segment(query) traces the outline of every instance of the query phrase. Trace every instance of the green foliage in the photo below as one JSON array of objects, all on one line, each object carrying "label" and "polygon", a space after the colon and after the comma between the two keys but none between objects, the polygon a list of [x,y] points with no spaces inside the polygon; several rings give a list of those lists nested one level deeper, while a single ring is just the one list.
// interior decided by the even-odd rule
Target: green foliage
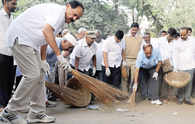
[{"label": "green foliage", "polygon": [[[195,14],[195,0],[184,0],[186,1],[180,0],[139,0],[112,0],[114,5],[107,4],[107,2],[98,0],[80,0],[84,5],[86,9],[84,15],[80,20],[73,24],[69,25],[70,29],[75,32],[79,27],[84,27],[90,30],[96,29],[101,30],[104,36],[111,34],[117,31],[115,30],[121,29],[126,32],[129,28],[127,24],[127,15],[118,7],[121,6],[125,6],[132,10],[132,14],[133,20],[140,23],[145,15],[151,23],[150,29],[154,33],[158,34],[161,29],[167,30],[170,26],[171,27],[179,28],[185,26],[189,26],[195,29],[195,22],[193,18]],[[32,6],[40,3],[51,2],[55,2],[60,4],[64,4],[66,2],[71,0],[18,0],[18,9],[14,16],[18,16],[22,12],[28,8]],[[1,2],[0,3],[0,7],[2,7]],[[119,5],[116,3],[119,1]]]},{"label": "green foliage", "polygon": [[159,31],[163,29],[167,30],[169,27],[173,27],[178,28],[185,26],[189,26],[193,28],[195,28],[195,23],[193,17],[194,14],[195,16],[195,10],[194,5],[195,7],[195,1],[193,0],[184,0],[186,1],[180,0],[136,0],[124,0],[126,1],[121,1],[122,4],[130,9],[134,9],[134,7],[137,11],[137,20],[135,21],[141,22],[143,16],[145,16],[149,19],[148,20],[152,22],[152,26],[151,24],[150,29],[151,30],[157,34],[158,34]]},{"label": "green foliage", "polygon": [[119,29],[120,29],[126,32],[129,28],[127,24],[127,14],[126,16],[122,11],[120,15],[117,10],[113,7],[105,3],[102,3],[98,1],[95,2],[91,0],[84,0],[86,1],[82,1],[85,7],[85,12],[82,18],[78,21],[70,26],[73,29],[77,29],[81,27],[84,27],[90,30],[100,30],[105,38],[107,35],[111,35],[117,31]]},{"label": "green foliage", "polygon": [[[101,2],[98,0],[79,0],[84,4],[85,10],[85,12],[82,18],[78,21],[73,24],[68,25],[69,29],[73,32],[74,32],[81,27],[84,27],[90,30],[100,30],[105,38],[106,36],[114,33],[119,29],[120,29],[126,32],[129,28],[127,24],[127,14],[126,16],[122,10],[119,14],[118,10],[116,10],[115,6],[110,5],[105,2]],[[48,2],[55,2],[60,4],[64,4],[66,2],[71,0],[18,0],[18,6],[17,4],[18,9],[17,10],[14,14],[15,17],[19,15],[23,12],[28,8],[33,6],[37,4]]]}]

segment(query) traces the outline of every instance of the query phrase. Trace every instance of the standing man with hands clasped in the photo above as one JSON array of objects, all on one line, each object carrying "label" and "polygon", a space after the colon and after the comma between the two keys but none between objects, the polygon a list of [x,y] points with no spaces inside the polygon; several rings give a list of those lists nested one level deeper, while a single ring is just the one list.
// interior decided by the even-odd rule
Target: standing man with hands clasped
[{"label": "standing man with hands clasped", "polygon": [[52,48],[55,53],[60,64],[65,69],[69,68],[68,63],[61,54],[59,49],[56,44],[55,35],[59,33],[62,29],[65,23],[69,24],[70,23],[75,21],[83,15],[84,9],[83,5],[77,1],[70,1],[64,6],[59,5],[50,3],[37,5],[28,9],[19,16],[13,21],[8,29],[7,37],[8,45],[11,49],[14,57],[23,75],[23,77],[18,87],[6,108],[2,112],[0,121],[7,121],[12,124],[27,124],[27,121],[22,118],[18,116],[17,112],[23,109],[27,101],[30,97],[30,112],[28,116],[28,121],[31,123],[47,123],[54,122],[56,118],[45,115],[45,108],[44,77],[45,73],[49,72],[49,65],[46,61],[46,55],[47,43]]},{"label": "standing man with hands clasped", "polygon": [[140,51],[137,58],[136,63],[136,68],[135,72],[133,90],[135,91],[137,90],[138,84],[139,83],[141,94],[144,98],[146,98],[150,99],[152,104],[154,104],[161,105],[162,103],[159,99],[159,84],[160,82],[158,76],[159,78],[160,72],[159,72],[161,65],[162,61],[160,53],[157,49],[153,49],[152,45],[148,44],[150,45],[144,45],[143,47],[143,51]]},{"label": "standing man with hands clasped", "polygon": [[11,98],[12,92],[13,87],[14,83],[16,69],[14,66],[13,56],[12,55],[9,48],[8,47],[6,41],[6,32],[9,26],[13,19],[12,12],[15,12],[16,7],[17,3],[17,0],[2,0],[3,7],[0,11],[0,76],[0,111],[2,111],[4,107],[6,107],[10,98]]}]

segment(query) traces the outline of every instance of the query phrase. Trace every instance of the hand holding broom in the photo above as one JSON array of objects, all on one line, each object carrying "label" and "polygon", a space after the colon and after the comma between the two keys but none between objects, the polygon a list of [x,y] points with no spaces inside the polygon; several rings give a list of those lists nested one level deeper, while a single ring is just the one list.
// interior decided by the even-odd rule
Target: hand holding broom
[{"label": "hand holding broom", "polygon": [[123,61],[122,66],[122,76],[126,81],[128,77],[127,70],[127,65],[126,61]]}]

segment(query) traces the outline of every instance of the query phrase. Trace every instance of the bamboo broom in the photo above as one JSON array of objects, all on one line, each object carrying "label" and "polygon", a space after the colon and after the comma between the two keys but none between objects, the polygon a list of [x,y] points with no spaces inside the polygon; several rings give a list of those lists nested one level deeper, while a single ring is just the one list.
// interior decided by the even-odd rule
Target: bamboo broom
[{"label": "bamboo broom", "polygon": [[91,99],[91,95],[88,90],[87,90],[80,85],[76,79],[72,79],[68,81],[67,86],[68,87],[63,87],[63,88],[58,85],[57,85],[53,83],[51,83],[45,82],[46,87],[53,91],[65,104],[67,104],[78,107],[84,107],[88,105],[90,103]]},{"label": "bamboo broom", "polygon": [[96,96],[96,98],[105,104],[107,104],[115,102],[119,102],[120,100],[124,100],[128,99],[128,94],[123,92],[119,90],[114,88],[107,84],[92,77],[86,75],[75,70],[72,70],[72,73],[75,77],[81,84],[81,85],[87,89]]}]

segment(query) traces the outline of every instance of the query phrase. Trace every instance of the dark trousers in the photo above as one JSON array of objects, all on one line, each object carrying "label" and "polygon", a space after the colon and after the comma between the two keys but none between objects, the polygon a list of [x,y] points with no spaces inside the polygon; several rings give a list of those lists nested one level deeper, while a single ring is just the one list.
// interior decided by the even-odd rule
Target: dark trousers
[{"label": "dark trousers", "polygon": [[159,71],[159,75],[157,80],[153,79],[152,77],[155,71],[155,68],[157,67],[154,67],[150,69],[146,69],[140,68],[139,75],[139,83],[141,95],[145,98],[150,98],[148,99],[154,100],[159,99],[159,92],[160,80],[159,78],[161,74]]},{"label": "dark trousers", "polygon": [[15,87],[14,89],[13,89],[15,92],[23,76],[22,75],[17,77],[16,76]]},{"label": "dark trousers", "polygon": [[195,67],[193,70],[193,74],[192,85],[192,97],[195,98]]},{"label": "dark trousers", "polygon": [[108,78],[105,73],[106,71],[105,67],[103,65],[102,67],[103,77],[103,81],[115,87],[120,89],[121,87],[121,67],[115,68],[117,67],[111,68],[113,67],[109,67],[111,74]]},{"label": "dark trousers", "polygon": [[9,99],[11,98],[12,92],[13,87],[15,78],[16,68],[13,64],[13,57],[0,54],[0,106],[4,106],[3,107],[7,106]]},{"label": "dark trousers", "polygon": [[191,78],[189,82],[185,87],[181,88],[178,89],[177,96],[179,101],[183,101],[183,100],[187,101],[191,101],[191,97],[192,87],[193,71],[195,70],[192,69],[190,70],[185,70],[182,72],[188,72],[190,74]]},{"label": "dark trousers", "polygon": [[103,71],[97,70],[95,76],[96,79],[103,81]]}]

